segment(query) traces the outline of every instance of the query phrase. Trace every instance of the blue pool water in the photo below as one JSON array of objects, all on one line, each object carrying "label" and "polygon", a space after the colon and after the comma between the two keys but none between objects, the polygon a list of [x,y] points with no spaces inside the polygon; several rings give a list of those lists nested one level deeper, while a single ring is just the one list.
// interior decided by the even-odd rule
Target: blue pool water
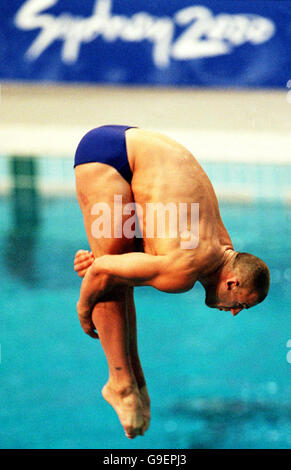
[{"label": "blue pool water", "polygon": [[186,294],[170,295],[147,288],[137,288],[135,294],[138,316],[139,348],[152,402],[152,422],[147,434],[132,441],[125,438],[115,413],[99,394],[107,378],[106,362],[99,343],[86,336],[80,328],[75,310],[80,281],[71,268],[75,250],[87,247],[81,215],[75,199],[44,199],[40,201],[40,220],[37,228],[15,227],[12,208],[14,200],[3,197],[0,201],[0,245],[1,253],[0,272],[1,284],[0,447],[12,449],[42,448],[49,449],[75,449],[234,448],[291,448],[291,364],[287,360],[287,342],[291,337],[290,307],[291,265],[290,208],[281,204],[221,205],[222,217],[237,250],[254,252],[268,263],[272,277],[270,293],[264,303],[233,318],[229,313],[208,309],[204,304],[204,289],[199,285]]}]

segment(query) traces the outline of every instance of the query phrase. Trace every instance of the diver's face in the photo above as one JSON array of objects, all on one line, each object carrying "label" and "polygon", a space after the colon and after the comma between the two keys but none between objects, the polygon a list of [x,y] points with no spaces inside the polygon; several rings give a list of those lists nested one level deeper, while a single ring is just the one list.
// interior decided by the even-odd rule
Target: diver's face
[{"label": "diver's face", "polygon": [[236,316],[241,310],[249,308],[257,304],[257,294],[253,292],[248,288],[243,288],[238,285],[237,282],[229,281],[219,282],[216,287],[215,291],[211,291],[207,292],[206,299],[206,303],[209,307],[218,309],[224,311],[230,311],[233,316]]}]

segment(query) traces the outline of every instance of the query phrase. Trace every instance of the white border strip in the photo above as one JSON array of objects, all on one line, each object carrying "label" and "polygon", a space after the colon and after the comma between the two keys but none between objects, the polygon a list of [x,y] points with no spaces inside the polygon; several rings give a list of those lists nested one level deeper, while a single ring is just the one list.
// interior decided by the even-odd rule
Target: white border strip
[{"label": "white border strip", "polygon": [[190,150],[199,161],[228,162],[255,163],[268,164],[266,163],[281,164],[291,164],[291,139],[290,134],[271,131],[239,131],[231,130],[227,131],[217,130],[193,130],[193,131],[173,129],[170,133],[165,130],[165,133],[174,138]]},{"label": "white border strip", "polygon": [[[160,131],[177,140],[189,149],[199,161],[260,163],[291,164],[291,138],[289,134],[283,132],[267,131],[204,130],[206,129],[197,130],[173,129],[167,128]],[[9,126],[1,125],[0,130],[0,154],[7,155],[20,155],[24,157],[34,155],[73,158],[77,146],[81,138],[90,129],[81,127],[37,126]]]}]

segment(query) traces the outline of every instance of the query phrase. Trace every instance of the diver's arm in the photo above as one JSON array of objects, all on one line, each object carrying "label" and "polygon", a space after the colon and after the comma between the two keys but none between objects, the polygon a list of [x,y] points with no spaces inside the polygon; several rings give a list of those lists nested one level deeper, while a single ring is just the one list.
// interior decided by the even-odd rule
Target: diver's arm
[{"label": "diver's arm", "polygon": [[84,317],[90,316],[92,308],[101,297],[117,286],[152,286],[158,289],[170,292],[173,289],[176,277],[171,275],[170,264],[167,256],[155,256],[143,253],[137,253],[137,252],[118,255],[106,255],[96,258],[85,274],[81,287],[80,296],[77,307],[79,316]]}]

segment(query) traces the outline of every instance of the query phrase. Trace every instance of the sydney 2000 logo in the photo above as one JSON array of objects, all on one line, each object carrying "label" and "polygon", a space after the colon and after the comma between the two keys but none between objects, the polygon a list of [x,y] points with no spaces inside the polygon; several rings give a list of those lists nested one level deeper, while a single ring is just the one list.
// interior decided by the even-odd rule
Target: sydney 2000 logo
[{"label": "sydney 2000 logo", "polygon": [[198,58],[212,57],[231,53],[235,47],[248,43],[254,46],[268,41],[275,33],[275,25],[271,19],[259,15],[249,14],[230,14],[222,13],[215,15],[209,8],[197,4],[180,9],[171,16],[156,17],[145,11],[136,12],[130,16],[114,14],[114,0],[96,0],[92,5],[92,15],[88,17],[76,16],[69,12],[65,11],[57,15],[50,14],[49,9],[55,6],[61,7],[59,0],[26,0],[15,15],[14,22],[17,28],[24,31],[37,30],[37,35],[26,52],[26,59],[33,61],[37,60],[55,41],[61,41],[61,60],[67,64],[73,64],[78,60],[82,47],[98,38],[111,43],[118,40],[135,43],[146,41],[152,44],[152,59],[155,66],[162,68],[167,67],[172,59],[179,60],[190,60]]}]

